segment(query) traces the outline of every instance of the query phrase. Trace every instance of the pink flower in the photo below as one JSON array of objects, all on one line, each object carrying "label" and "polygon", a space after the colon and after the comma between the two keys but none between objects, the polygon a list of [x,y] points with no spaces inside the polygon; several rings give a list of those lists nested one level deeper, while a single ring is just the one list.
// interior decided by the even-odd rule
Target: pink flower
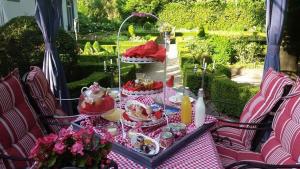
[{"label": "pink flower", "polygon": [[86,130],[89,135],[93,135],[94,133],[94,129],[91,127],[90,127]]},{"label": "pink flower", "polygon": [[106,144],[108,142],[104,139],[101,139],[100,142],[100,144]]},{"label": "pink flower", "polygon": [[70,132],[72,131],[64,128],[62,128],[59,132],[59,137],[64,137],[73,133]]},{"label": "pink flower", "polygon": [[71,151],[73,155],[79,154],[83,156],[84,155],[83,150],[83,146],[81,142],[77,142],[72,146]]},{"label": "pink flower", "polygon": [[91,138],[85,138],[84,143],[86,144],[90,144],[91,142]]},{"label": "pink flower", "polygon": [[57,140],[58,136],[55,134],[51,134],[47,136],[46,136],[41,139],[41,143],[45,144],[49,144],[53,143]]},{"label": "pink flower", "polygon": [[54,152],[58,153],[56,154],[60,154],[64,153],[65,149],[65,145],[61,142],[57,142],[54,147]]}]

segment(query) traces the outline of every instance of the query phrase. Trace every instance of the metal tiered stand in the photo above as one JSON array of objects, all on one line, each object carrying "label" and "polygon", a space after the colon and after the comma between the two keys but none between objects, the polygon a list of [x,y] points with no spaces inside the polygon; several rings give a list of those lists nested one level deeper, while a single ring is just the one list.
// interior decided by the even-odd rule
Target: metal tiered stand
[{"label": "metal tiered stand", "polygon": [[[155,18],[160,24],[159,18],[156,16],[152,14],[148,13],[133,13],[123,21],[118,31],[117,40],[117,48],[118,60],[117,58],[118,64],[118,68],[119,78],[118,76],[119,82],[119,91],[120,105],[122,105],[122,93],[121,70],[121,62],[126,63],[127,63],[148,64],[157,62],[157,61],[150,59],[131,59],[133,60],[123,59],[123,58],[120,53],[120,37],[121,31],[124,25],[130,18],[137,17],[150,17]],[[166,58],[163,64],[164,64],[164,68],[163,87],[163,107],[165,113],[166,105],[165,107],[166,99],[166,77],[167,57]],[[164,33],[164,46],[167,50],[168,45],[167,47],[168,38],[166,35],[166,33]],[[166,118],[167,123],[168,123],[168,119],[166,115],[164,113],[164,115]],[[122,125],[123,127],[123,124],[121,120]]]}]

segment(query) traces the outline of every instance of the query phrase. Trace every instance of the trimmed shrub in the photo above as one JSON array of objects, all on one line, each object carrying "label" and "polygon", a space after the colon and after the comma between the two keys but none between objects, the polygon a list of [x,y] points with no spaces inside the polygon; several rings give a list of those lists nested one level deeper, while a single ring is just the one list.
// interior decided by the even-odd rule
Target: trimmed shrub
[{"label": "trimmed shrub", "polygon": [[71,97],[78,97],[80,96],[81,88],[87,86],[91,85],[94,82],[98,82],[101,86],[105,87],[109,87],[110,86],[110,82],[111,76],[108,74],[104,72],[93,72],[88,76],[83,79],[76,81],[71,82],[67,84],[69,90],[71,95]]},{"label": "trimmed shrub", "polygon": [[259,62],[257,61],[263,60],[264,57],[263,52],[264,48],[263,45],[262,45],[257,42],[250,42],[242,38],[235,42],[234,49],[235,49],[237,58],[236,59],[243,64],[252,63]]},{"label": "trimmed shrub", "polygon": [[212,59],[218,64],[227,64],[233,61],[234,53],[233,46],[229,38],[225,37],[215,36],[210,39],[210,45],[212,46],[214,53],[213,51]]},{"label": "trimmed shrub", "polygon": [[94,53],[93,50],[92,46],[90,42],[87,42],[84,47],[84,49],[83,54],[86,55],[90,55]]},{"label": "trimmed shrub", "polygon": [[[118,87],[118,77],[117,70],[113,78],[111,73],[109,72],[101,72],[99,71],[103,70],[103,65],[99,64],[94,64],[86,63],[88,64],[83,64],[77,65],[77,66],[74,70],[73,75],[72,73],[73,77],[68,77],[73,79],[67,84],[69,89],[72,96],[73,97],[78,97],[80,94],[80,89],[85,86],[87,86],[93,83],[94,82],[98,82],[101,86],[106,87]],[[122,66],[122,72],[121,76],[122,82],[127,82],[128,80],[132,80],[136,79],[136,70],[135,65],[131,64],[127,64]]]},{"label": "trimmed shrub", "polygon": [[131,37],[135,37],[136,36],[134,26],[132,24],[128,26],[128,33],[130,36]]},{"label": "trimmed shrub", "polygon": [[[228,78],[229,68],[217,66],[214,73],[207,71],[204,78],[204,89],[206,98],[212,100],[218,111],[226,114],[227,115],[239,117],[240,113],[242,112],[243,108],[248,101],[258,92],[259,88],[258,86],[254,86],[249,84],[240,84],[232,81]],[[198,90],[201,86],[202,82],[202,71],[199,70],[195,73],[193,70],[192,65],[188,66],[185,66],[184,73],[184,86],[189,87],[191,91],[195,94],[197,94]],[[227,75],[223,74],[226,73]]]},{"label": "trimmed shrub", "polygon": [[214,77],[210,85],[211,85],[211,89],[210,93],[211,95],[211,99],[216,107],[218,111],[231,116],[239,117],[245,105],[249,100],[252,97],[258,92],[259,88],[259,87],[247,84],[239,84],[229,79],[224,75],[219,75],[215,77]]},{"label": "trimmed shrub", "polygon": [[202,24],[199,28],[199,31],[197,35],[199,38],[205,38],[205,33],[206,35],[205,30],[203,26]]},{"label": "trimmed shrub", "polygon": [[93,50],[96,54],[100,54],[101,48],[98,41],[95,41],[93,44]]},{"label": "trimmed shrub", "polygon": [[215,70],[215,74],[222,74],[229,78],[230,80],[231,76],[231,71],[229,67],[222,65],[216,65]]},{"label": "trimmed shrub", "polygon": [[[44,57],[44,53],[45,47],[43,38],[40,30],[33,16],[20,16],[12,19],[7,23],[0,28],[0,47],[1,45],[0,54],[0,62],[2,62],[0,68],[0,76],[6,74],[14,68],[17,67],[19,68],[21,75],[29,70],[30,65],[42,66],[42,62]],[[76,62],[78,49],[75,40],[67,33],[63,30],[59,30],[57,35],[56,40],[57,49],[60,54],[60,58],[66,70],[64,71],[67,72]]]},{"label": "trimmed shrub", "polygon": [[179,3],[168,3],[164,8],[159,14],[159,17],[162,21],[167,22],[173,25],[177,28],[187,28],[185,29],[195,28],[202,24],[209,30],[226,30],[241,31],[248,30],[254,26],[255,26],[262,31],[264,27],[265,23],[265,16],[264,1],[259,1],[245,0],[240,2],[236,5],[231,2],[224,3],[217,1],[200,2],[187,5]]}]

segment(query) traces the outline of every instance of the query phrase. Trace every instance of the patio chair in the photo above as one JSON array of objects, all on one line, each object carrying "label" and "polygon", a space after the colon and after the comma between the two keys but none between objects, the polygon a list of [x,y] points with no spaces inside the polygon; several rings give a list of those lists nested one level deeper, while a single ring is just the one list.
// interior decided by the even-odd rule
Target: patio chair
[{"label": "patio chair", "polygon": [[[257,131],[267,129],[265,128],[272,125],[264,124],[260,123],[271,113],[275,113],[282,102],[282,97],[288,94],[289,91],[294,83],[289,77],[282,73],[277,72],[271,69],[269,69],[266,73],[262,82],[260,86],[260,91],[253,97],[249,101],[245,106],[241,114],[239,122],[235,122],[230,120],[219,119],[218,127],[213,130],[213,134],[216,142],[221,142],[225,145],[233,149],[239,150],[244,149],[250,150],[253,139]],[[251,130],[245,130],[249,128]]]},{"label": "patio chair", "polygon": [[289,168],[300,168],[300,148],[299,144],[300,140],[300,82],[298,81],[295,89],[288,95],[287,99],[279,109],[279,112],[275,116],[272,126],[273,130],[269,139],[263,145],[260,153],[249,151],[239,151],[231,149],[222,145],[217,145],[218,152],[219,152],[222,159],[223,164],[228,166],[226,168]]},{"label": "patio chair", "polygon": [[0,79],[0,143],[0,169],[11,168],[25,168],[31,166],[31,163],[28,158],[31,149],[35,144],[37,138],[42,137],[44,132],[43,131],[34,110],[30,104],[25,94],[20,81],[18,70],[16,69],[5,77]]},{"label": "patio chair", "polygon": [[[68,116],[61,108],[57,100],[51,90],[48,82],[44,74],[40,68],[35,66],[31,66],[31,71],[27,73],[23,76],[23,81],[25,84],[25,90],[32,104],[45,127],[48,132],[53,132],[57,133],[62,127],[66,127],[70,125],[70,121],[74,120],[78,116]],[[67,99],[70,100],[79,100],[77,99]]]}]

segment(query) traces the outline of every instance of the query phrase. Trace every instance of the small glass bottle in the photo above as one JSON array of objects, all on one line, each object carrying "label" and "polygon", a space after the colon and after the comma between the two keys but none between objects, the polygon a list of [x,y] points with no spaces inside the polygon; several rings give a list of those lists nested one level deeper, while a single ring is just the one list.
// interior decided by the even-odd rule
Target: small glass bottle
[{"label": "small glass bottle", "polygon": [[181,105],[181,122],[187,125],[190,124],[191,124],[192,120],[192,105],[188,94],[189,88],[187,87],[185,87],[185,90],[183,94]]},{"label": "small glass bottle", "polygon": [[205,104],[203,99],[204,93],[202,88],[200,88],[198,92],[198,98],[195,104],[195,117],[194,122],[196,127],[200,127],[204,124],[206,115],[205,114]]}]

